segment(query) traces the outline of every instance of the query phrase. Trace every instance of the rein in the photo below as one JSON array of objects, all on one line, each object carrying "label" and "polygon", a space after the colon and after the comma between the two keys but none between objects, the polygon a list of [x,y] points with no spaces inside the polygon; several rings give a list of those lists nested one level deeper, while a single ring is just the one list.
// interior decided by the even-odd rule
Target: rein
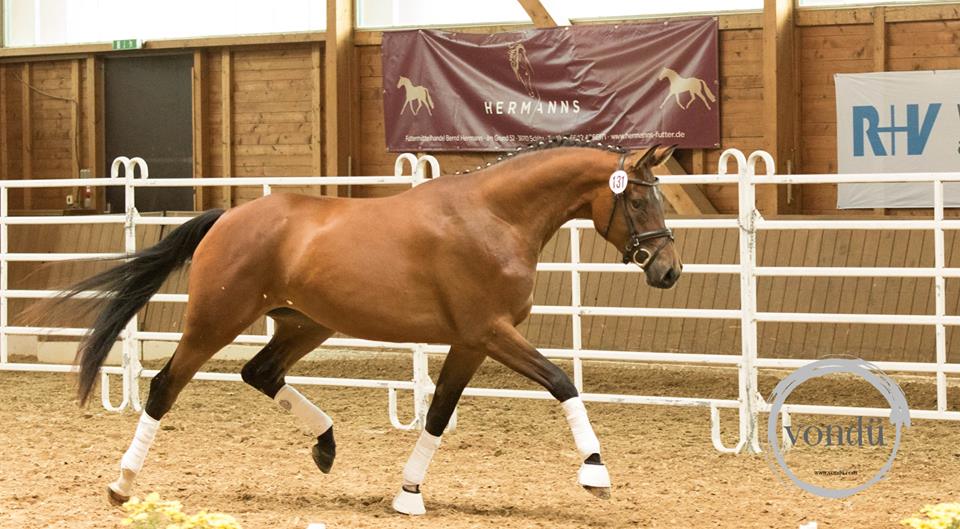
[{"label": "rein", "polygon": [[[638,265],[644,271],[646,266],[656,258],[668,240],[674,241],[672,229],[666,228],[639,233],[628,211],[625,187],[621,192],[613,194],[613,204],[606,228],[602,235],[606,238],[613,221],[618,205],[623,202],[623,213],[630,237],[623,250],[623,263],[628,264],[632,262]],[[654,188],[658,183],[657,178],[650,182],[627,178],[627,186],[631,183]],[[658,238],[662,239],[652,251],[641,247],[644,242]],[[625,162],[626,154],[621,154],[618,165],[618,171],[623,171]],[[638,257],[641,253],[645,255],[641,261]]]}]

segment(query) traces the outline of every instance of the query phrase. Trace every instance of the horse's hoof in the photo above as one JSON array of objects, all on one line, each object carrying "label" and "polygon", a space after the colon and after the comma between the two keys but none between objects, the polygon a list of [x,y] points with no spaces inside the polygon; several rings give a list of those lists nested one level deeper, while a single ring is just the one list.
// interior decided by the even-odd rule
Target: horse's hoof
[{"label": "horse's hoof", "polygon": [[578,481],[581,486],[593,495],[601,499],[609,499],[611,495],[611,484],[609,475],[606,467],[601,463],[585,462],[581,467],[578,473]]},{"label": "horse's hoof", "polygon": [[424,515],[426,512],[421,492],[410,492],[402,488],[401,490],[395,497],[392,503],[394,510],[400,513],[410,515]]},{"label": "horse's hoof", "polygon": [[595,487],[586,485],[582,485],[585,490],[598,498],[606,500],[611,498],[611,487]]},{"label": "horse's hoof", "polygon": [[108,498],[111,504],[118,507],[124,504],[129,501],[130,497],[122,494],[114,490],[112,484],[107,486]]},{"label": "horse's hoof", "polygon": [[322,473],[326,474],[330,473],[336,454],[336,447],[333,434],[333,427],[331,426],[328,430],[319,436],[317,441],[312,450],[312,456],[316,464]]}]

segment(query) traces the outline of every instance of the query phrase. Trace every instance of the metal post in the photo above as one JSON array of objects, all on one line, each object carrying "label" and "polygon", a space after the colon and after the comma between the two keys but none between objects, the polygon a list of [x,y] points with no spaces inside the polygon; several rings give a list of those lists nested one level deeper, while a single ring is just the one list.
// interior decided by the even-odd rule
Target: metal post
[{"label": "metal post", "polygon": [[578,268],[580,264],[580,233],[578,227],[570,227],[570,260],[574,267],[571,271],[571,305],[574,309],[571,315],[572,323],[572,338],[574,383],[579,393],[583,391],[583,382],[582,361],[580,357],[580,352],[583,348],[582,339],[582,317],[579,311],[582,303],[580,273]]},{"label": "metal post", "polygon": [[757,325],[755,317],[756,306],[754,269],[756,265],[756,235],[755,231],[756,209],[754,187],[751,177],[751,172],[743,159],[743,154],[738,151],[734,154],[739,162],[738,204],[740,278],[741,330],[741,361],[738,374],[738,399],[740,403],[738,451],[758,451],[757,414],[754,398],[757,383],[756,358],[756,339]]},{"label": "metal post", "polygon": [[740,427],[742,449],[750,453],[760,453],[758,425],[759,421],[759,406],[761,398],[758,391],[758,374],[756,364],[758,353],[758,333],[756,315],[757,280],[755,275],[757,248],[757,223],[763,219],[756,207],[754,176],[757,159],[764,160],[768,176],[773,176],[775,169],[775,164],[770,154],[764,151],[754,151],[747,160],[746,167],[739,172],[739,218],[740,232],[739,243],[741,271],[740,277],[741,297],[741,340],[742,360],[739,373],[741,406]]},{"label": "metal post", "polygon": [[[126,367],[126,383],[129,387],[131,408],[138,412],[142,410],[139,392],[139,379],[142,369],[140,358],[140,342],[136,335],[138,328],[138,315],[134,314],[125,329],[123,336],[123,361]],[[125,169],[125,214],[126,218],[124,227],[125,241],[125,253],[132,254],[137,251],[136,238],[136,218],[138,214],[135,202],[135,189],[133,185],[135,177],[135,170],[139,165],[141,172],[141,178],[148,178],[148,170],[146,162],[137,157],[130,160]]]},{"label": "metal post", "polygon": [[935,262],[935,306],[937,322],[935,328],[936,364],[937,408],[937,412],[945,412],[947,408],[947,396],[946,375],[944,369],[946,361],[946,334],[943,319],[946,312],[944,267],[945,263],[945,248],[944,233],[942,223],[944,219],[944,206],[943,181],[938,179],[933,181],[934,187],[934,210]]}]

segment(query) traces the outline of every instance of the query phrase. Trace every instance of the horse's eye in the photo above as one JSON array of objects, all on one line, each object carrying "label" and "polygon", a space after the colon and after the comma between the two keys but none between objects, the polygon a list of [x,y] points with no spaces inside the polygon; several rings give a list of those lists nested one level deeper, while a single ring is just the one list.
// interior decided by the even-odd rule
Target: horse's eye
[{"label": "horse's eye", "polygon": [[640,209],[642,205],[642,200],[638,199],[633,199],[632,201],[631,199],[631,204],[634,209]]}]

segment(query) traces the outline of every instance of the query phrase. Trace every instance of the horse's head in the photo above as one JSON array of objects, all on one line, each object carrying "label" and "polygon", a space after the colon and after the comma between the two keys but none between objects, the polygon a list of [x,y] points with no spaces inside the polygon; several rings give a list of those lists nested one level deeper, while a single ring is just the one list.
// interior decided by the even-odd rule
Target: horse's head
[{"label": "horse's head", "polygon": [[[669,159],[674,150],[674,146],[666,148],[653,147],[642,152],[629,152],[623,158],[623,170],[626,174],[626,188],[619,194],[613,194],[614,183],[605,187],[591,202],[591,214],[595,227],[602,236],[623,251],[624,263],[633,262],[644,270],[648,284],[658,288],[670,288],[678,279],[682,270],[682,263],[674,242],[672,232],[665,226],[662,199],[652,168],[662,164]],[[619,188],[623,187],[624,182],[620,181]]]},{"label": "horse's head", "polygon": [[665,67],[663,67],[659,73],[657,79],[660,80],[667,78],[667,73],[669,69]]},{"label": "horse's head", "polygon": [[397,88],[401,88],[404,84],[405,82],[409,84],[409,79],[405,77],[401,76],[398,78]]}]

